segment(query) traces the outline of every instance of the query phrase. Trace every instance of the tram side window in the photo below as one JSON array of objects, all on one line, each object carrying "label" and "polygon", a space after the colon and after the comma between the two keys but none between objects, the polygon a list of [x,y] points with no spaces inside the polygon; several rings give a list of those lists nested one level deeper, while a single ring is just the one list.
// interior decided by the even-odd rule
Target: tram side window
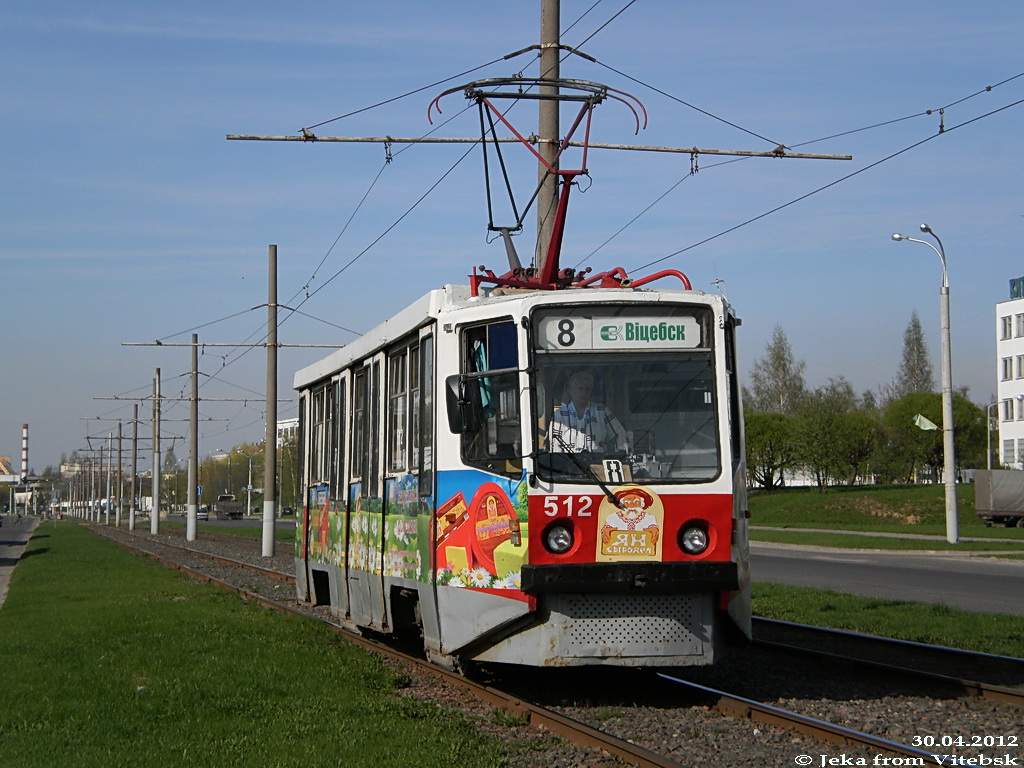
[{"label": "tram side window", "polygon": [[308,481],[308,465],[305,463],[309,454],[305,437],[307,424],[309,420],[307,414],[309,393],[305,392],[299,397],[298,426],[297,453],[296,462],[301,472],[301,483],[305,485]]},{"label": "tram side window", "polygon": [[463,335],[463,375],[461,383],[464,399],[468,401],[474,417],[470,419],[462,433],[462,453],[466,463],[503,474],[518,475],[522,469],[522,454],[520,421],[517,330],[512,320],[498,322],[466,329]]},{"label": "tram side window", "polygon": [[367,415],[366,406],[366,374],[365,369],[361,369],[355,374],[353,389],[353,430],[352,453],[352,477],[360,479],[364,477],[366,463],[366,419]]},{"label": "tram side window", "polygon": [[420,480],[419,486],[421,496],[431,496],[433,488],[433,440],[434,374],[433,337],[427,336],[422,339],[419,357],[420,361],[421,373],[419,377],[421,402],[418,410],[421,414],[417,433],[421,438],[416,447],[419,462]]},{"label": "tram side window", "polygon": [[367,433],[368,449],[367,476],[364,480],[364,492],[366,496],[373,498],[379,498],[381,490],[380,482],[382,463],[380,453],[380,436],[381,370],[381,365],[379,361],[374,361],[370,367],[371,375],[368,390],[368,412],[369,420]]},{"label": "tram side window", "polygon": [[391,353],[388,360],[388,453],[387,472],[397,473],[414,471],[420,445],[420,394],[419,347],[414,344]]},{"label": "tram side window", "polygon": [[737,372],[735,345],[735,322],[731,321],[726,325],[725,334],[725,363],[728,389],[731,449],[731,454],[734,467],[738,466],[743,457],[742,442],[742,420],[740,404],[741,387]]},{"label": "tram side window", "polygon": [[312,414],[310,434],[309,464],[310,470],[310,481],[314,483],[326,482],[330,476],[327,469],[327,465],[330,454],[330,407],[331,403],[330,390],[327,386],[322,386],[312,392]]},{"label": "tram side window", "polygon": [[334,426],[332,430],[333,454],[331,461],[332,495],[336,498],[343,496],[345,450],[347,403],[346,381],[341,379],[334,382]]},{"label": "tram side window", "polygon": [[408,469],[407,453],[408,439],[408,384],[407,375],[408,349],[403,349],[389,356],[388,365],[388,396],[389,401],[388,418],[388,471],[392,473],[403,472]]},{"label": "tram side window", "polygon": [[330,484],[331,492],[335,491],[332,482],[335,476],[334,464],[336,432],[334,427],[335,423],[335,389],[333,385],[326,385],[323,387],[324,407],[323,450],[321,454],[321,465],[319,469],[319,476],[322,481]]}]

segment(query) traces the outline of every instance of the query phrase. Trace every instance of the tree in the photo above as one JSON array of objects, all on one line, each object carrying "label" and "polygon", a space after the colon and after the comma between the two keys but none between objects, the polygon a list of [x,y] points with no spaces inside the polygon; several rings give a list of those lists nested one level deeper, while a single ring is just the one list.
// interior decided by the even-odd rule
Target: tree
[{"label": "tree", "polygon": [[824,492],[829,484],[847,473],[850,461],[844,446],[847,441],[850,424],[849,414],[856,409],[857,397],[851,384],[844,377],[839,377],[818,388],[803,398],[797,415],[798,443],[801,462],[814,477],[820,491]]},{"label": "tree", "polygon": [[920,392],[933,392],[935,388],[935,379],[918,313],[914,311],[911,319],[904,332],[902,358],[897,374],[888,391],[888,401],[897,400],[909,394]]},{"label": "tree", "polygon": [[[917,470],[925,466],[935,468],[934,478],[938,478],[938,468],[943,465],[943,448],[941,395],[934,393],[911,393],[889,403],[885,411],[884,420],[886,432],[886,463],[889,474],[895,479],[912,483]],[[916,425],[914,420],[919,414],[940,427],[934,430],[923,430]]]},{"label": "tree", "polygon": [[[937,393],[913,393],[890,404],[884,416],[887,442],[885,453],[891,476],[903,480],[913,480],[916,469],[929,466],[934,481],[939,482],[944,464],[942,420],[942,396]],[[987,438],[986,410],[955,394],[953,400],[954,445],[957,468],[983,465]],[[934,430],[921,430],[913,421],[919,413],[939,427]]]},{"label": "tree", "polygon": [[873,414],[863,408],[840,415],[840,433],[837,446],[838,466],[845,477],[847,484],[851,485],[866,474],[865,468],[874,455],[881,441],[882,431],[881,426]]},{"label": "tree", "polygon": [[795,466],[797,458],[795,442],[795,418],[789,415],[778,413],[748,412],[745,416],[745,425],[747,468],[753,482],[766,489],[781,487],[784,483],[783,472]]},{"label": "tree", "polygon": [[745,392],[745,398],[751,410],[768,413],[795,414],[806,391],[804,378],[805,362],[796,360],[786,336],[781,327],[776,324],[772,339],[766,348],[764,357],[755,360],[750,373],[750,387]]}]

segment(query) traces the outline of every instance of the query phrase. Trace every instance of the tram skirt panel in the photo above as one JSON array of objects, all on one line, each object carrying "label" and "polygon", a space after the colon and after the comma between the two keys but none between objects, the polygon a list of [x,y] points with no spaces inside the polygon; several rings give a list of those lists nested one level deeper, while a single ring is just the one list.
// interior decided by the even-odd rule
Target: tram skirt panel
[{"label": "tram skirt panel", "polygon": [[475,656],[476,660],[544,666],[569,666],[600,664],[627,666],[666,665],[702,665],[714,663],[716,653],[713,596],[709,594],[694,594],[637,596],[593,594],[548,594],[543,597],[542,624],[530,627],[507,638]]}]

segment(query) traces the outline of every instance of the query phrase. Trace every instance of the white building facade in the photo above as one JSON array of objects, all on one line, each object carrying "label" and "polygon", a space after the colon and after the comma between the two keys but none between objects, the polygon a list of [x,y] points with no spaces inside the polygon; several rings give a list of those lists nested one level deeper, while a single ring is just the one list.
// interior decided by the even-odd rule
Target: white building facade
[{"label": "white building facade", "polygon": [[1005,468],[1024,469],[1024,276],[1010,280],[1010,300],[996,304],[996,336],[998,419],[998,443],[993,446],[996,459]]}]

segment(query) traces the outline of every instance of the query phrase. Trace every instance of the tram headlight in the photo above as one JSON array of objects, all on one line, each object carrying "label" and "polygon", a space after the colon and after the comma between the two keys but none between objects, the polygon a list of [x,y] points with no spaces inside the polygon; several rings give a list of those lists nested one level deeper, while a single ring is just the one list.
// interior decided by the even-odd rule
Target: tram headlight
[{"label": "tram headlight", "polygon": [[699,525],[688,525],[682,529],[679,537],[679,541],[682,549],[689,555],[698,555],[702,553],[707,549],[709,542],[709,537],[706,528]]},{"label": "tram headlight", "polygon": [[544,539],[546,548],[551,552],[555,554],[563,554],[569,551],[572,547],[574,543],[574,538],[572,528],[566,524],[556,523],[546,529]]}]

